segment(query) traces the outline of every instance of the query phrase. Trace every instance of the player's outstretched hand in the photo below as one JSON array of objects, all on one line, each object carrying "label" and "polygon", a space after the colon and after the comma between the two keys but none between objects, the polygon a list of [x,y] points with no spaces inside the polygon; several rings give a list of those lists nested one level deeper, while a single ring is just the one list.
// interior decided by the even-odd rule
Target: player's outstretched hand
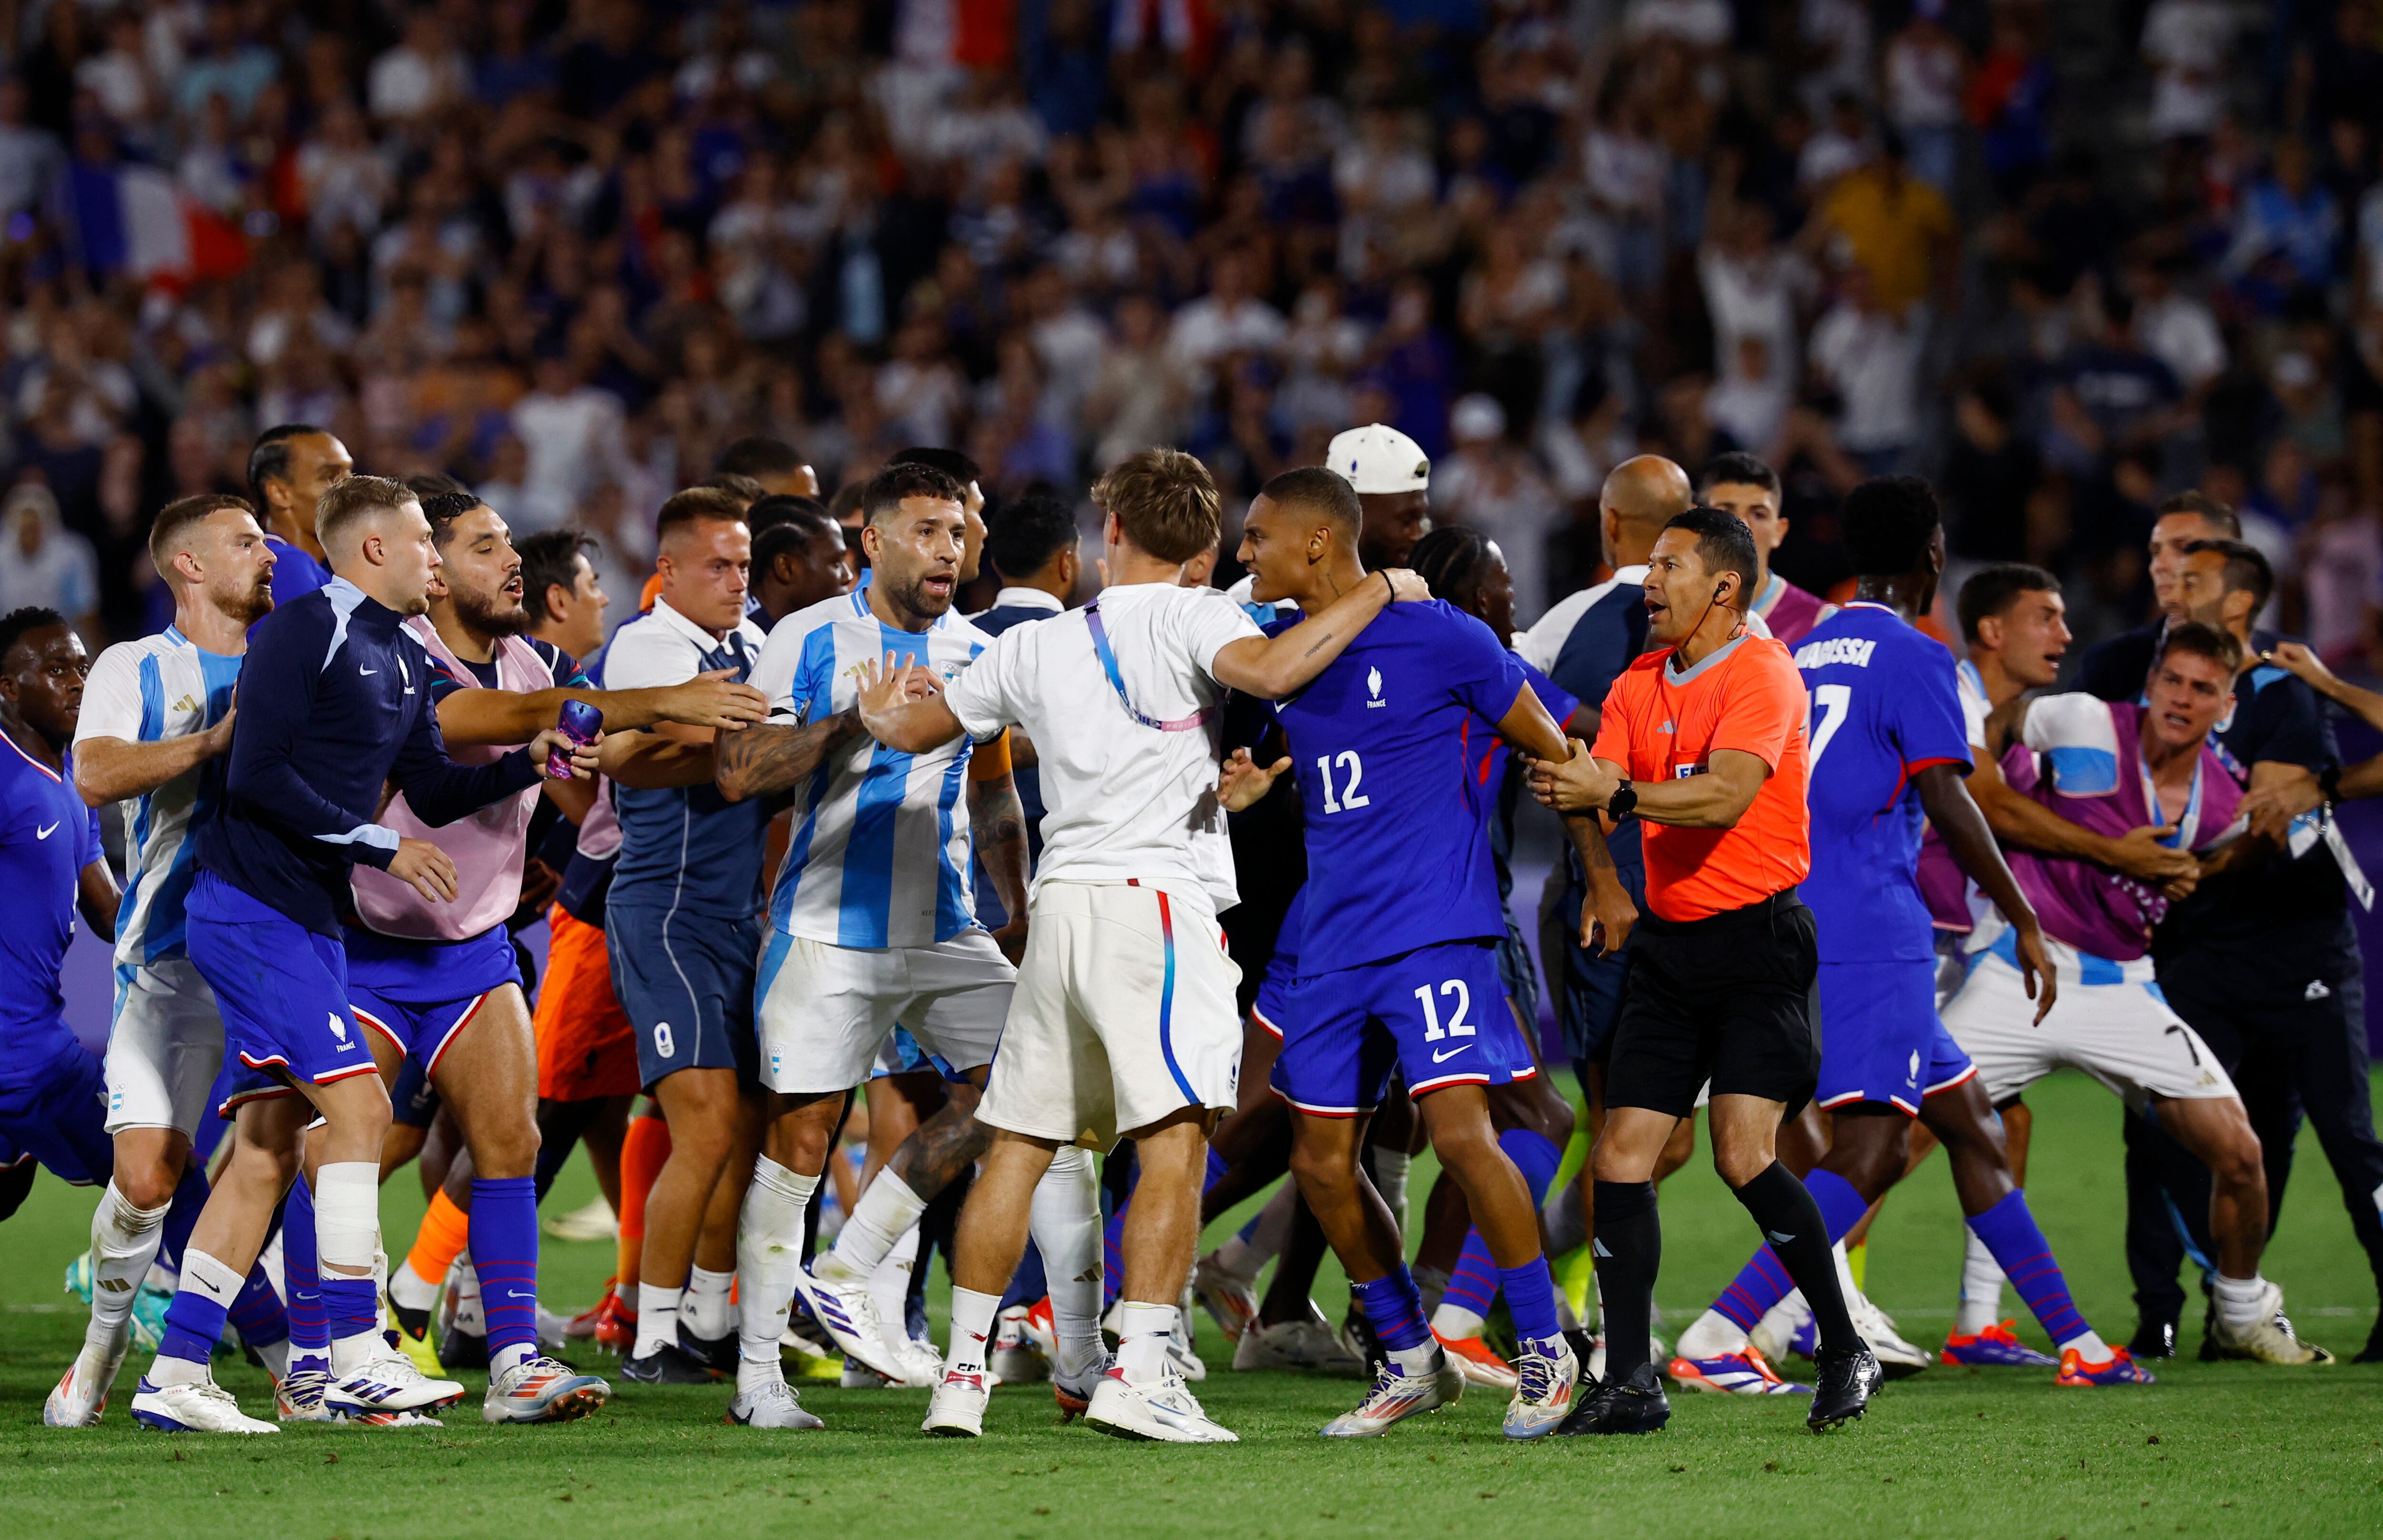
[{"label": "player's outstretched hand", "polygon": [[2046,954],[2040,924],[2031,919],[2017,929],[2014,947],[2029,996],[2038,1002],[2031,1025],[2040,1025],[2054,1005],[2057,992],[2056,973]]},{"label": "player's outstretched hand", "polygon": [[766,719],[768,701],[759,689],[733,680],[733,671],[720,670],[698,674],[695,679],[669,689],[665,719],[686,726],[733,732]]},{"label": "player's outstretched hand", "polygon": [[1540,803],[1560,813],[1578,813],[1602,808],[1618,786],[1619,778],[1588,752],[1578,740],[1568,740],[1572,746],[1571,758],[1561,762],[1549,760],[1532,761],[1529,782],[1534,795]]},{"label": "player's outstretched hand", "polygon": [[2175,824],[2138,827],[2118,841],[2115,866],[2122,874],[2145,881],[2161,884],[2198,876],[2198,859],[2191,851],[2175,848],[2161,843],[2176,834]]},{"label": "player's outstretched hand", "polygon": [[1228,811],[1240,812],[1263,798],[1271,789],[1275,780],[1291,768],[1291,759],[1286,756],[1263,770],[1256,765],[1248,748],[1237,748],[1222,761],[1216,790],[1219,802]]},{"label": "player's outstretched hand", "polygon": [[386,869],[389,874],[411,886],[431,903],[451,902],[458,893],[457,871],[451,860],[435,843],[401,836],[398,849],[392,856]]},{"label": "player's outstretched hand", "polygon": [[2281,842],[2294,819],[2316,809],[2322,803],[2322,791],[2313,776],[2302,774],[2277,784],[2252,789],[2242,799],[2238,811],[2248,822],[2251,832]]},{"label": "player's outstretched hand", "polygon": [[2289,671],[2323,693],[2328,684],[2334,682],[2334,675],[2315,651],[2303,643],[2292,641],[2279,641],[2263,655],[2264,659]]},{"label": "player's outstretched hand", "polygon": [[584,745],[558,729],[546,729],[531,741],[527,750],[542,779],[562,779],[549,774],[549,755],[559,752],[567,755],[571,767],[570,779],[586,781],[599,771],[599,749],[602,737],[601,733]]},{"label": "player's outstretched hand", "polygon": [[858,673],[855,707],[864,729],[883,742],[882,722],[913,697],[908,687],[913,659],[905,656],[897,663],[895,653],[884,653],[882,664],[864,659]]}]

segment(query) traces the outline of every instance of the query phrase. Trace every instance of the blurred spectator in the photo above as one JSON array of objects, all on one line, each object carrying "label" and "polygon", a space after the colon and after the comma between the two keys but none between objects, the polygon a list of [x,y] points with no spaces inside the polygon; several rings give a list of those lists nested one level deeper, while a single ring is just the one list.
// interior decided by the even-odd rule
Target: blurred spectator
[{"label": "blurred spectator", "polygon": [[0,614],[28,606],[48,607],[71,619],[93,650],[107,641],[99,625],[98,566],[91,540],[62,526],[57,501],[45,486],[19,483],[0,499]]},{"label": "blurred spectator", "polygon": [[1912,174],[1949,198],[1954,192],[1960,162],[1962,114],[1961,102],[1968,60],[1959,41],[1942,24],[1945,0],[1916,0],[1909,21],[1888,42],[1883,57],[1886,117],[1901,138]]},{"label": "blurred spectator", "polygon": [[1836,394],[1835,439],[1871,475],[1897,474],[1920,431],[1917,396],[1921,332],[1909,309],[1893,310],[1883,302],[1867,268],[1849,268],[1841,279],[1839,299],[1815,326],[1809,350],[1814,372]]}]

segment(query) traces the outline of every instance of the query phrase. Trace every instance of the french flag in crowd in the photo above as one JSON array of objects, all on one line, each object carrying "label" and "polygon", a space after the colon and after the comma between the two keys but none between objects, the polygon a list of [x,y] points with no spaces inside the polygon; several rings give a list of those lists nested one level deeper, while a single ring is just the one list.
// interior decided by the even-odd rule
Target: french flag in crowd
[{"label": "french flag in crowd", "polygon": [[133,163],[102,164],[79,159],[70,161],[56,183],[55,213],[73,255],[95,278],[122,274],[146,284],[181,290],[195,282],[231,277],[244,269],[251,257],[250,242],[236,224],[191,197],[166,170]]}]

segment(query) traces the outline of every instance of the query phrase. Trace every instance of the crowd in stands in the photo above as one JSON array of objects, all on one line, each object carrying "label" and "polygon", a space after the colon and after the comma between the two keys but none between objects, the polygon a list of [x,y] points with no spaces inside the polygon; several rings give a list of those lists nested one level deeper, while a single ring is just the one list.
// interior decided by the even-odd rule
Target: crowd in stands
[{"label": "crowd in stands", "polygon": [[1594,490],[1618,460],[1652,449],[1689,465],[1743,448],[1782,468],[1792,525],[1779,569],[1816,591],[1843,577],[1830,511],[1863,474],[1916,470],[1943,490],[1956,563],[2026,558],[2061,573],[2085,636],[2141,620],[2150,508],[2190,486],[2233,504],[2287,576],[2280,618],[2340,664],[2365,659],[2383,573],[2383,13],[2363,0],[7,0],[0,11],[0,409],[6,416],[0,605],[56,604],[105,638],[153,630],[168,611],[141,553],[146,519],[170,496],[245,487],[244,451],[259,426],[297,420],[331,426],[364,471],[457,475],[525,533],[575,523],[599,536],[614,593],[637,591],[660,501],[751,434],[795,445],[832,494],[909,443],[966,450],[995,500],[1044,482],[1071,496],[1135,448],[1181,444],[1240,501],[1352,423],[1394,423],[1430,453],[1436,516],[1488,531],[1509,556],[1524,621],[1598,573]]}]

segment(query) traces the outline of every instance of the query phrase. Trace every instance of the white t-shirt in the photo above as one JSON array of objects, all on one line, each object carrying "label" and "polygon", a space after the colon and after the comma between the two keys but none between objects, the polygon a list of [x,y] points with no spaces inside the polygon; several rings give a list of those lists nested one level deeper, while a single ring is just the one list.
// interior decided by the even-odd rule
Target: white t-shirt
[{"label": "white t-shirt", "polygon": [[1036,747],[1045,814],[1034,887],[1053,879],[1093,881],[1141,881],[1204,891],[1219,913],[1238,901],[1224,812],[1216,798],[1217,707],[1226,692],[1210,671],[1216,652],[1232,641],[1263,634],[1240,607],[1208,592],[1157,583],[1107,587],[1095,601],[1127,697],[1140,716],[1167,722],[1210,712],[1205,730],[1163,731],[1134,721],[1102,665],[1082,609],[1002,634],[947,687],[946,701],[969,735],[982,741],[1010,723],[1021,726]]}]

